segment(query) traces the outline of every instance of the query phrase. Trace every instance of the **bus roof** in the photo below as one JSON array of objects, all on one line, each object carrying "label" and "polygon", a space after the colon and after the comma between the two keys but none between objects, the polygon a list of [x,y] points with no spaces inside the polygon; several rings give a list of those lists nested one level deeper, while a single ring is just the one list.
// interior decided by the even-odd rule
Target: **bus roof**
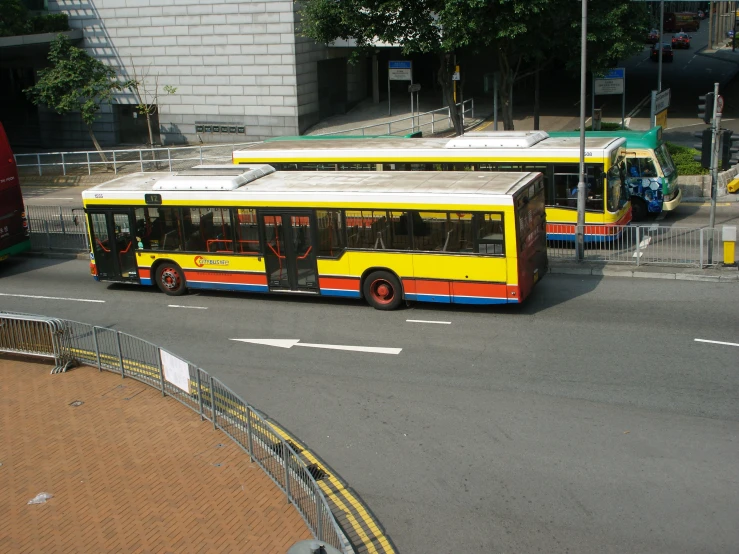
[{"label": "bus roof", "polygon": [[[602,131],[586,131],[586,139],[599,137],[604,138],[614,138],[623,137],[626,141],[625,146],[628,148],[635,148],[656,149],[663,143],[662,132],[662,127],[655,127],[647,131],[626,131],[622,130]],[[574,131],[570,132],[549,132],[550,136],[555,137],[579,137],[579,131]]]},{"label": "bus roof", "polygon": [[[417,138],[413,139],[393,138],[359,141],[355,139],[335,139],[327,140],[263,142],[233,153],[233,163],[320,162],[389,162],[482,161],[549,160],[553,158],[569,160],[579,159],[579,137],[547,137],[529,146],[499,147],[499,141],[487,136],[468,135],[451,139],[441,138]],[[589,158],[607,158],[613,150],[624,145],[624,139],[616,137],[587,137],[586,150],[590,153]]]},{"label": "bus roof", "polygon": [[[251,201],[261,203],[328,203],[345,204],[370,202],[440,204],[493,204],[512,205],[515,194],[540,177],[539,173],[485,172],[438,172],[434,171],[396,172],[354,171],[321,172],[309,171],[279,171],[267,174],[263,168],[256,168],[262,175],[230,190],[225,186],[215,191],[212,186],[198,188],[197,177],[191,177],[194,171],[182,172],[139,173],[126,175],[84,191],[82,197],[86,204],[106,204],[113,200],[144,201],[144,194],[159,193],[165,202],[171,200],[219,204],[231,202],[247,205]],[[202,180],[212,184],[215,180],[232,181],[240,177],[225,171],[219,177],[211,172]],[[177,189],[167,185],[167,181],[181,181],[184,175],[190,184]]]}]

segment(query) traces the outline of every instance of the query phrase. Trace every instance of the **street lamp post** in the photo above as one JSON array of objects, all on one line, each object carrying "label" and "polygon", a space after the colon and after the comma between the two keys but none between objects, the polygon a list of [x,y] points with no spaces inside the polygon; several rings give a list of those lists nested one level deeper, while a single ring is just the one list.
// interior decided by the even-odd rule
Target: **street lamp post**
[{"label": "street lamp post", "polygon": [[586,101],[587,57],[587,52],[586,48],[587,38],[587,0],[582,0],[582,23],[581,46],[581,80],[580,103],[580,152],[579,175],[577,202],[576,256],[578,261],[584,260],[584,237],[586,192],[585,157],[585,125]]},{"label": "street lamp post", "polygon": [[661,92],[662,88],[662,80],[663,46],[663,38],[664,28],[664,0],[660,0],[660,27],[658,49],[659,49],[658,58],[658,83],[657,92]]}]

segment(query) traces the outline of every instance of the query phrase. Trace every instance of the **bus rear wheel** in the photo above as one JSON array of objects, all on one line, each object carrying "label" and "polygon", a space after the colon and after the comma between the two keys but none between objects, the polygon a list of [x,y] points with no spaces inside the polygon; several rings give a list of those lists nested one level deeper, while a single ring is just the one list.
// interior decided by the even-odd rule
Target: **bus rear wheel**
[{"label": "bus rear wheel", "polygon": [[166,262],[158,265],[156,272],[156,282],[161,291],[170,296],[179,296],[185,294],[187,290],[184,274],[181,268],[175,264]]},{"label": "bus rear wheel", "polygon": [[399,281],[394,275],[386,271],[377,271],[370,274],[365,280],[363,286],[363,293],[365,298],[372,307],[379,310],[393,310],[399,307],[402,301],[402,289]]}]

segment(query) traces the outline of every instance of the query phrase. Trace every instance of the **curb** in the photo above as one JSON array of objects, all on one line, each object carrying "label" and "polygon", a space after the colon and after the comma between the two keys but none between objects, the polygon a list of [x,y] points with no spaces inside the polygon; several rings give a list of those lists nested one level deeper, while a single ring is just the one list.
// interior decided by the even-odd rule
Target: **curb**
[{"label": "curb", "polygon": [[550,266],[548,272],[552,274],[571,275],[577,275],[581,276],[586,275],[604,277],[638,278],[653,279],[694,281],[711,282],[739,282],[739,271],[733,271],[731,267],[721,271],[726,274],[716,275],[691,273],[671,272],[653,272],[641,270],[608,268],[598,267],[564,267]]}]

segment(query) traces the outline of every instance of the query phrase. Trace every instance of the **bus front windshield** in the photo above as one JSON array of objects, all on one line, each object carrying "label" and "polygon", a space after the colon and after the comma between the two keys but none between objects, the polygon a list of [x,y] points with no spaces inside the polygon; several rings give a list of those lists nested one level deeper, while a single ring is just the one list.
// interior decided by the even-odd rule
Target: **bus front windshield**
[{"label": "bus front windshield", "polygon": [[662,169],[662,171],[665,177],[669,177],[671,175],[675,172],[675,167],[665,143],[654,150],[658,161]]},{"label": "bus front windshield", "polygon": [[619,211],[625,204],[628,199],[628,194],[626,193],[625,174],[624,166],[625,160],[624,156],[619,156],[618,160],[609,169],[607,175],[608,199],[608,211],[613,212]]}]

